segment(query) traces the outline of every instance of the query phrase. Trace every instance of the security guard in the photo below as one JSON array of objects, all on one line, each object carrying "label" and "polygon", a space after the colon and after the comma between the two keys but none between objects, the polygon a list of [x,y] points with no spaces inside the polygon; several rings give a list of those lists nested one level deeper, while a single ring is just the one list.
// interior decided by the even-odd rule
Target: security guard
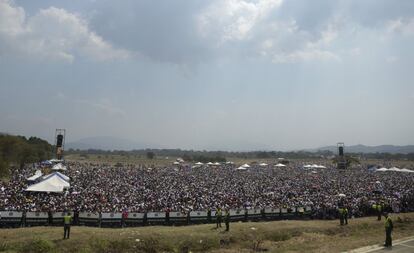
[{"label": "security guard", "polygon": [[226,230],[224,231],[229,231],[230,215],[228,207],[225,212],[225,220]]},{"label": "security guard", "polygon": [[339,206],[338,210],[340,222],[341,227],[343,224],[344,226],[344,208],[340,207]]},{"label": "security guard", "polygon": [[348,208],[346,207],[344,208],[343,209],[343,213],[344,221],[345,225],[348,225]]},{"label": "security guard", "polygon": [[72,217],[68,211],[65,216],[64,214],[63,220],[64,218],[64,238],[62,239],[69,239],[70,233],[70,226],[72,221]]},{"label": "security guard", "polygon": [[383,209],[383,205],[381,203],[377,203],[376,207],[377,209],[377,220],[380,221],[381,221],[381,218]]},{"label": "security guard", "polygon": [[222,216],[222,211],[220,207],[218,205],[216,208],[216,228],[220,228],[219,227],[221,228]]},{"label": "security guard", "polygon": [[385,227],[386,237],[384,246],[387,247],[392,247],[392,238],[391,236],[393,228],[393,223],[387,212],[384,212],[385,222]]}]

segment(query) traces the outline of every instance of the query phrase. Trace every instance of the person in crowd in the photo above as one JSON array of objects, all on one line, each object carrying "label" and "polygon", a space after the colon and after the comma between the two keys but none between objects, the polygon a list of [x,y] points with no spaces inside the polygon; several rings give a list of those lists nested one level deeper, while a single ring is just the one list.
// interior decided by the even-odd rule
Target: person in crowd
[{"label": "person in crowd", "polygon": [[225,222],[226,230],[224,230],[228,232],[230,228],[230,213],[228,208],[226,208],[225,213]]}]

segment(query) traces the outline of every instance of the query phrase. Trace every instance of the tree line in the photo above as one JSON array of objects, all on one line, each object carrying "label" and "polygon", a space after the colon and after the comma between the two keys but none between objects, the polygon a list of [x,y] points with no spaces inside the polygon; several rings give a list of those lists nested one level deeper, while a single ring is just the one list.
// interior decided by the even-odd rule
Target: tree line
[{"label": "tree line", "polygon": [[43,161],[51,158],[53,149],[53,146],[47,142],[47,141],[37,137],[33,137],[27,138],[23,136],[16,136],[5,134],[0,134],[0,177],[8,176],[7,175],[9,171],[8,168],[12,166],[21,168],[26,163],[30,163]]}]

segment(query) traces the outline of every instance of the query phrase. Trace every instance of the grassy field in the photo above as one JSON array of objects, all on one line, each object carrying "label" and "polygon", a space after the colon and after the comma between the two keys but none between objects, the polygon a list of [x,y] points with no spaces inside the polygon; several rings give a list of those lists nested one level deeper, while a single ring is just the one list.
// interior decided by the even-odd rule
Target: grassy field
[{"label": "grassy field", "polygon": [[[339,226],[337,221],[281,221],[263,222],[231,223],[230,232],[224,232],[224,228],[216,231],[213,224],[176,227],[165,227],[161,226],[118,229],[109,229],[85,227],[72,227],[70,240],[62,240],[63,232],[62,227],[40,227],[13,229],[0,229],[0,252],[155,252],[225,252],[229,253],[246,252],[340,252],[372,244],[381,244],[384,239],[383,221],[378,222],[375,217],[358,219],[351,219],[349,226]],[[414,235],[414,213],[408,214],[392,215],[395,224],[394,239],[401,238]]]}]

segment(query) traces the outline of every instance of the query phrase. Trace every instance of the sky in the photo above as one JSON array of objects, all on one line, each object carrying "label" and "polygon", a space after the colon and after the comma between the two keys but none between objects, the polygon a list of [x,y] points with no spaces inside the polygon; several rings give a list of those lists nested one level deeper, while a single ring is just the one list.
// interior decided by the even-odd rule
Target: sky
[{"label": "sky", "polygon": [[47,138],[52,142],[56,128],[65,128],[67,132],[66,141],[71,142],[87,137],[108,136],[144,143],[151,147],[218,150],[287,150],[318,147],[343,142],[347,145],[358,144],[374,145],[387,144],[403,145],[414,144],[414,0],[311,0],[119,0],[80,0],[64,1],[0,0],[0,132]]}]

